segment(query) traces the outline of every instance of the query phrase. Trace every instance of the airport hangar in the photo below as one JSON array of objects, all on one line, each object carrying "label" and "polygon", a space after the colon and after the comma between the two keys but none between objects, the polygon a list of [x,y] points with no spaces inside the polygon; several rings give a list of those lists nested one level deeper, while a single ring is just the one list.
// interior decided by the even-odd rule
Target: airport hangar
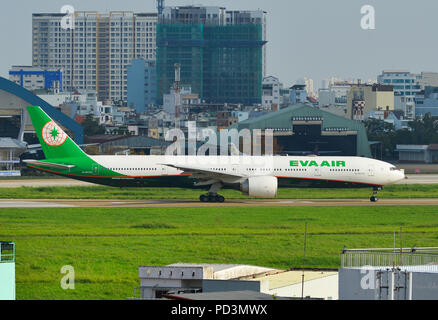
[{"label": "airport hangar", "polygon": [[83,144],[84,139],[83,132],[83,127],[58,109],[54,107],[31,92],[15,83],[0,76],[0,137],[8,137],[16,139],[22,142],[26,142],[30,144],[38,142],[34,133],[34,129],[26,109],[27,106],[39,106],[51,117],[69,131],[71,132],[76,143]]},{"label": "airport hangar", "polygon": [[[341,117],[306,104],[297,104],[285,108],[278,111],[269,113],[265,115],[240,122],[233,126],[239,131],[243,129],[273,129],[273,148],[274,154],[302,155],[315,154],[322,156],[356,156],[371,157],[370,147],[364,125],[360,122]],[[264,139],[262,134],[261,145],[261,150],[264,151]]]},{"label": "airport hangar", "polygon": [[40,106],[44,111],[70,133],[76,142],[81,145],[84,140],[83,127],[72,119],[31,92],[17,84],[0,76],[0,176],[16,176],[21,175],[20,171],[16,170],[16,166],[20,164],[20,157],[30,145],[34,144],[39,145],[34,129],[26,109],[27,106],[34,105]]}]

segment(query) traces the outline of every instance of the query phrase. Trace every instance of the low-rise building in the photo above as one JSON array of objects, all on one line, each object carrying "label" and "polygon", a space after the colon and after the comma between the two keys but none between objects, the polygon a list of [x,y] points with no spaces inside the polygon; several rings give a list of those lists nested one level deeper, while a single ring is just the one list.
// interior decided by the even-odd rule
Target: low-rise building
[{"label": "low-rise building", "polygon": [[297,84],[291,87],[290,88],[290,102],[292,105],[301,103],[305,103],[307,100],[307,96],[306,85],[304,84]]},{"label": "low-rise building", "polygon": [[[161,298],[174,299],[183,298],[196,300],[224,298],[234,296],[239,292],[244,292],[242,298],[251,297],[259,299],[302,298],[303,271],[287,271],[270,268],[249,265],[203,264],[178,263],[165,266],[139,266],[140,286],[134,289],[134,297],[142,299],[154,299]],[[304,298],[337,299],[338,291],[337,270],[304,270]]]},{"label": "low-rise building", "polygon": [[433,116],[438,116],[438,87],[432,87],[428,86],[414,97],[415,104],[415,117],[424,117],[425,113],[429,113]]},{"label": "low-rise building", "polygon": [[438,163],[438,144],[422,145],[406,145],[398,144],[395,151],[399,153],[399,162],[424,163]]},{"label": "low-rise building", "polygon": [[48,69],[39,67],[27,66],[13,66],[9,71],[9,80],[12,81],[30,91],[42,89],[52,89],[55,91],[63,91],[63,85],[62,80],[63,74],[62,69]]},{"label": "low-rise building", "polygon": [[16,167],[20,165],[20,155],[26,151],[27,147],[27,143],[11,138],[5,137],[0,139],[0,176],[20,176],[21,173],[18,167]]},{"label": "low-rise building", "polygon": [[346,113],[346,117],[350,119],[362,121],[367,119],[371,110],[388,111],[394,110],[394,91],[392,85],[387,85],[375,84],[371,85],[365,84],[358,84],[352,86],[347,96]]},{"label": "low-rise building", "polygon": [[280,90],[282,86],[278,78],[272,76],[263,78],[262,84],[262,106],[267,109],[270,109],[274,111],[278,110],[280,105]]}]

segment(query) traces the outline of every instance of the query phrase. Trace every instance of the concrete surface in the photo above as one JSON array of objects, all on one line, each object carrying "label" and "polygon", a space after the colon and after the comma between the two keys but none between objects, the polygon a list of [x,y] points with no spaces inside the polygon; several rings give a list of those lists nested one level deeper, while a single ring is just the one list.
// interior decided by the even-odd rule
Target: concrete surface
[{"label": "concrete surface", "polygon": [[[65,179],[0,179],[0,188],[12,188],[24,186],[29,187],[61,186],[97,186],[95,184],[67,178]],[[438,174],[414,174],[412,175],[407,175],[409,179],[402,180],[396,184],[438,184]]]},{"label": "concrete surface", "polygon": [[380,199],[375,203],[371,202],[367,199],[319,199],[299,200],[277,199],[261,200],[247,199],[229,200],[223,203],[202,203],[198,201],[188,200],[113,200],[67,199],[34,199],[30,200],[16,199],[0,199],[0,208],[47,208],[60,207],[107,208],[149,207],[259,207],[263,206],[268,207],[288,207],[307,206],[311,207],[324,206],[389,206],[400,205],[404,206],[413,205],[438,205],[438,198],[428,199]]}]

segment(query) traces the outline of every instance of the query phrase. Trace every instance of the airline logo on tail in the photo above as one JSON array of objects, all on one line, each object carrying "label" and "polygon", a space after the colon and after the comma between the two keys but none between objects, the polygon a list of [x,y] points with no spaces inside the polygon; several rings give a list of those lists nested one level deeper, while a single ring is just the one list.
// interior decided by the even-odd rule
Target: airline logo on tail
[{"label": "airline logo on tail", "polygon": [[49,145],[54,147],[62,145],[66,140],[67,138],[67,134],[53,121],[49,121],[43,126],[42,131],[42,137],[45,143]]}]

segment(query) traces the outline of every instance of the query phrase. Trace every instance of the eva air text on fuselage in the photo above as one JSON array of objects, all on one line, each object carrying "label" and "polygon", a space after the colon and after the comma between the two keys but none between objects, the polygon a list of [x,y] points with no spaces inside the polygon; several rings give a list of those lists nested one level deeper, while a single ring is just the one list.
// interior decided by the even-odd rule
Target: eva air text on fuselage
[{"label": "eva air text on fuselage", "polygon": [[290,162],[290,166],[295,167],[301,166],[304,167],[313,167],[311,166],[320,167],[345,167],[346,164],[345,161],[336,160],[326,161],[326,160],[318,162],[314,160],[291,160]]}]

